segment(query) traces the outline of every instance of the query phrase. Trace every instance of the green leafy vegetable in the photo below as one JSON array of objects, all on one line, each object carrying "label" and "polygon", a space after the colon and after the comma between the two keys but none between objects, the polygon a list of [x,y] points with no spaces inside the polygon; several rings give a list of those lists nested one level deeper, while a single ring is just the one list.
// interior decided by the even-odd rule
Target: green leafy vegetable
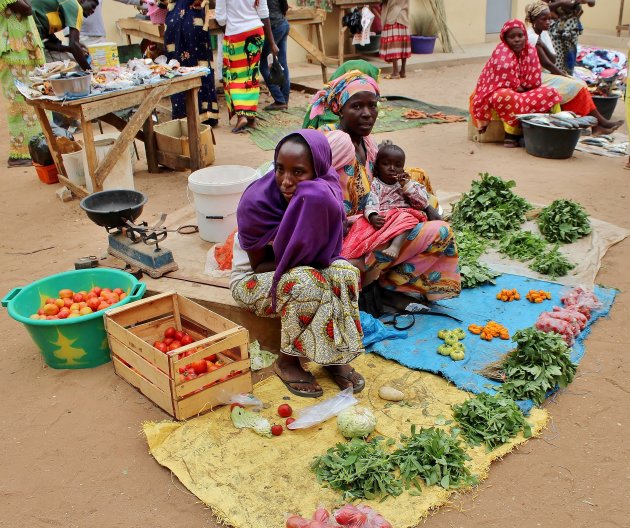
[{"label": "green leafy vegetable", "polygon": [[460,269],[462,288],[472,288],[487,283],[495,284],[495,278],[502,274],[491,269],[477,260],[470,260],[460,259],[459,265]]},{"label": "green leafy vegetable", "polygon": [[428,485],[438,485],[446,489],[460,487],[474,484],[477,480],[465,465],[470,458],[462,447],[457,438],[460,429],[452,429],[450,434],[439,428],[423,428],[417,433],[414,425],[412,425],[410,436],[401,436],[402,444],[391,456],[400,469],[400,476],[407,487],[413,485],[417,490],[421,479]]},{"label": "green leafy vegetable", "polygon": [[547,240],[551,242],[572,243],[585,236],[591,232],[591,227],[588,215],[582,205],[576,202],[564,199],[558,199],[543,209],[538,218],[538,223],[540,231]]},{"label": "green leafy vegetable", "polygon": [[253,430],[259,435],[270,438],[272,437],[271,430],[271,426],[268,420],[259,414],[249,411],[236,405],[231,412],[231,418],[234,426],[238,428],[249,428]]},{"label": "green leafy vegetable", "polygon": [[553,248],[543,253],[538,254],[530,264],[529,268],[539,273],[550,276],[552,278],[564,276],[572,269],[576,267],[559,251],[557,243]]},{"label": "green leafy vegetable", "polygon": [[390,453],[382,447],[382,438],[378,437],[369,441],[355,438],[346,443],[339,443],[334,448],[330,448],[324,455],[315,458],[311,465],[311,470],[315,472],[319,484],[326,483],[330,488],[343,492],[343,500],[365,499],[370,500],[379,498],[383,500],[390,496],[399,496],[402,492],[402,487],[395,475],[395,467]]},{"label": "green leafy vegetable", "polygon": [[553,390],[558,386],[565,387],[573,381],[577,367],[570,359],[570,349],[566,344],[562,336],[553,332],[547,333],[531,327],[513,333],[512,341],[517,344],[517,348],[507,355],[501,366],[506,380],[500,390],[504,394],[515,400],[530,399],[539,404],[543,402],[548,391]]},{"label": "green leafy vegetable", "polygon": [[546,249],[546,244],[543,239],[529,231],[523,231],[519,230],[505,234],[501,239],[499,243],[499,251],[508,257],[520,261],[525,261],[533,259]]},{"label": "green leafy vegetable", "polygon": [[476,233],[484,238],[495,239],[507,232],[517,228],[525,221],[525,212],[531,208],[530,204],[524,199],[513,193],[511,189],[516,185],[514,181],[506,181],[499,177],[481,173],[481,179],[472,182],[470,191],[462,195],[461,199],[454,205],[451,220],[454,227],[458,230],[468,229]]},{"label": "green leafy vegetable", "polygon": [[531,427],[514,401],[501,394],[490,395],[486,393],[482,393],[458,405],[452,405],[453,415],[462,429],[462,434],[471,445],[478,445],[484,441],[488,452],[499,445],[503,444],[515,436],[523,429],[525,438],[531,437]]}]

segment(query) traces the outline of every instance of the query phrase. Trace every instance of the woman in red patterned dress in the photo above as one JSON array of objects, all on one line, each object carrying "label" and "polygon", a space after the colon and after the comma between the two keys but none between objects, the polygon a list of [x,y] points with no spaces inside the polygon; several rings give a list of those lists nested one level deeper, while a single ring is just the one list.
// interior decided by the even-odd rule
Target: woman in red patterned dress
[{"label": "woman in red patterned dress", "polygon": [[501,40],[481,73],[475,90],[471,97],[471,114],[475,125],[480,132],[484,132],[495,113],[502,120],[505,131],[504,147],[518,147],[521,130],[517,114],[550,112],[562,99],[556,89],[542,86],[542,70],[535,47],[529,44],[525,25],[518,19],[507,21],[502,29],[500,36]]}]

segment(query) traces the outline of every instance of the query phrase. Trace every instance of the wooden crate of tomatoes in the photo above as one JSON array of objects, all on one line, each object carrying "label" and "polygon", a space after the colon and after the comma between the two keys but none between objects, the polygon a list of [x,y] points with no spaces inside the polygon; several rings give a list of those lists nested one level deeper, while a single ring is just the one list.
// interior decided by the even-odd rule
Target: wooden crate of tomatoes
[{"label": "wooden crate of tomatoes", "polygon": [[176,419],[183,420],[211,410],[227,401],[232,394],[252,392],[250,361],[248,351],[249,335],[246,329],[221,316],[174,292],[167,292],[138,301],[107,312],[105,322],[115,372]]}]

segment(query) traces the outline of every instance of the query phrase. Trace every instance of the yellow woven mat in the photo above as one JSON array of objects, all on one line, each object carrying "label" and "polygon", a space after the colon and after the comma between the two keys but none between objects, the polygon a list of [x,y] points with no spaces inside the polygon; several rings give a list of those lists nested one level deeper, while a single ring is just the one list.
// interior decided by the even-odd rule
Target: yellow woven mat
[{"label": "yellow woven mat", "polygon": [[[320,487],[309,467],[311,460],[344,439],[337,431],[336,420],[332,419],[317,427],[299,431],[285,431],[280,437],[264,438],[249,430],[238,430],[232,426],[228,407],[221,407],[215,411],[183,423],[169,421],[145,423],[144,429],[152,455],[162,465],[170,469],[189,490],[210,507],[220,521],[238,528],[280,528],[284,526],[285,514],[297,513],[309,517],[320,504],[330,509],[341,504],[339,493]],[[411,423],[427,427],[451,418],[450,404],[462,402],[471,396],[437,375],[413,370],[371,354],[358,357],[352,364],[366,379],[366,389],[357,396],[361,404],[370,408],[378,418],[377,434],[398,439],[401,433],[409,433]],[[447,502],[450,492],[432,485],[416,497],[406,492],[396,498],[389,498],[383,502],[367,502],[397,528],[407,528],[416,525],[430,510]],[[261,412],[273,423],[284,423],[276,414],[277,405],[287,402],[284,397],[291,396],[289,403],[296,410],[318,401],[290,395],[280,380],[274,376],[256,385],[254,395],[270,406]],[[492,460],[501,457],[526,440],[520,434],[515,440],[489,453],[485,453],[485,447],[469,448],[471,471],[482,480],[486,477]],[[378,397],[378,388],[385,384],[399,388],[407,394],[406,404],[389,404]],[[534,408],[529,418],[534,436],[540,434],[548,419],[547,411]],[[333,396],[339,389],[321,372],[315,372],[327,396]]]}]

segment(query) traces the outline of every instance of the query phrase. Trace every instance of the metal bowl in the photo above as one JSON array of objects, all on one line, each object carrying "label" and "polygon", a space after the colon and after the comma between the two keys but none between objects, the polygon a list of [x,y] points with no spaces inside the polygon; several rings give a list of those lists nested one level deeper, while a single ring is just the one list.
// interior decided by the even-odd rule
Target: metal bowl
[{"label": "metal bowl", "polygon": [[148,198],[144,193],[135,190],[119,189],[98,192],[87,196],[80,202],[80,206],[87,214],[90,219],[95,223],[100,226],[111,228],[124,227],[127,220],[133,222],[140,216]]},{"label": "metal bowl", "polygon": [[92,77],[91,73],[83,72],[72,72],[67,74],[61,74],[53,76],[48,79],[56,96],[66,98],[75,98],[89,96],[91,89],[91,83]]}]

